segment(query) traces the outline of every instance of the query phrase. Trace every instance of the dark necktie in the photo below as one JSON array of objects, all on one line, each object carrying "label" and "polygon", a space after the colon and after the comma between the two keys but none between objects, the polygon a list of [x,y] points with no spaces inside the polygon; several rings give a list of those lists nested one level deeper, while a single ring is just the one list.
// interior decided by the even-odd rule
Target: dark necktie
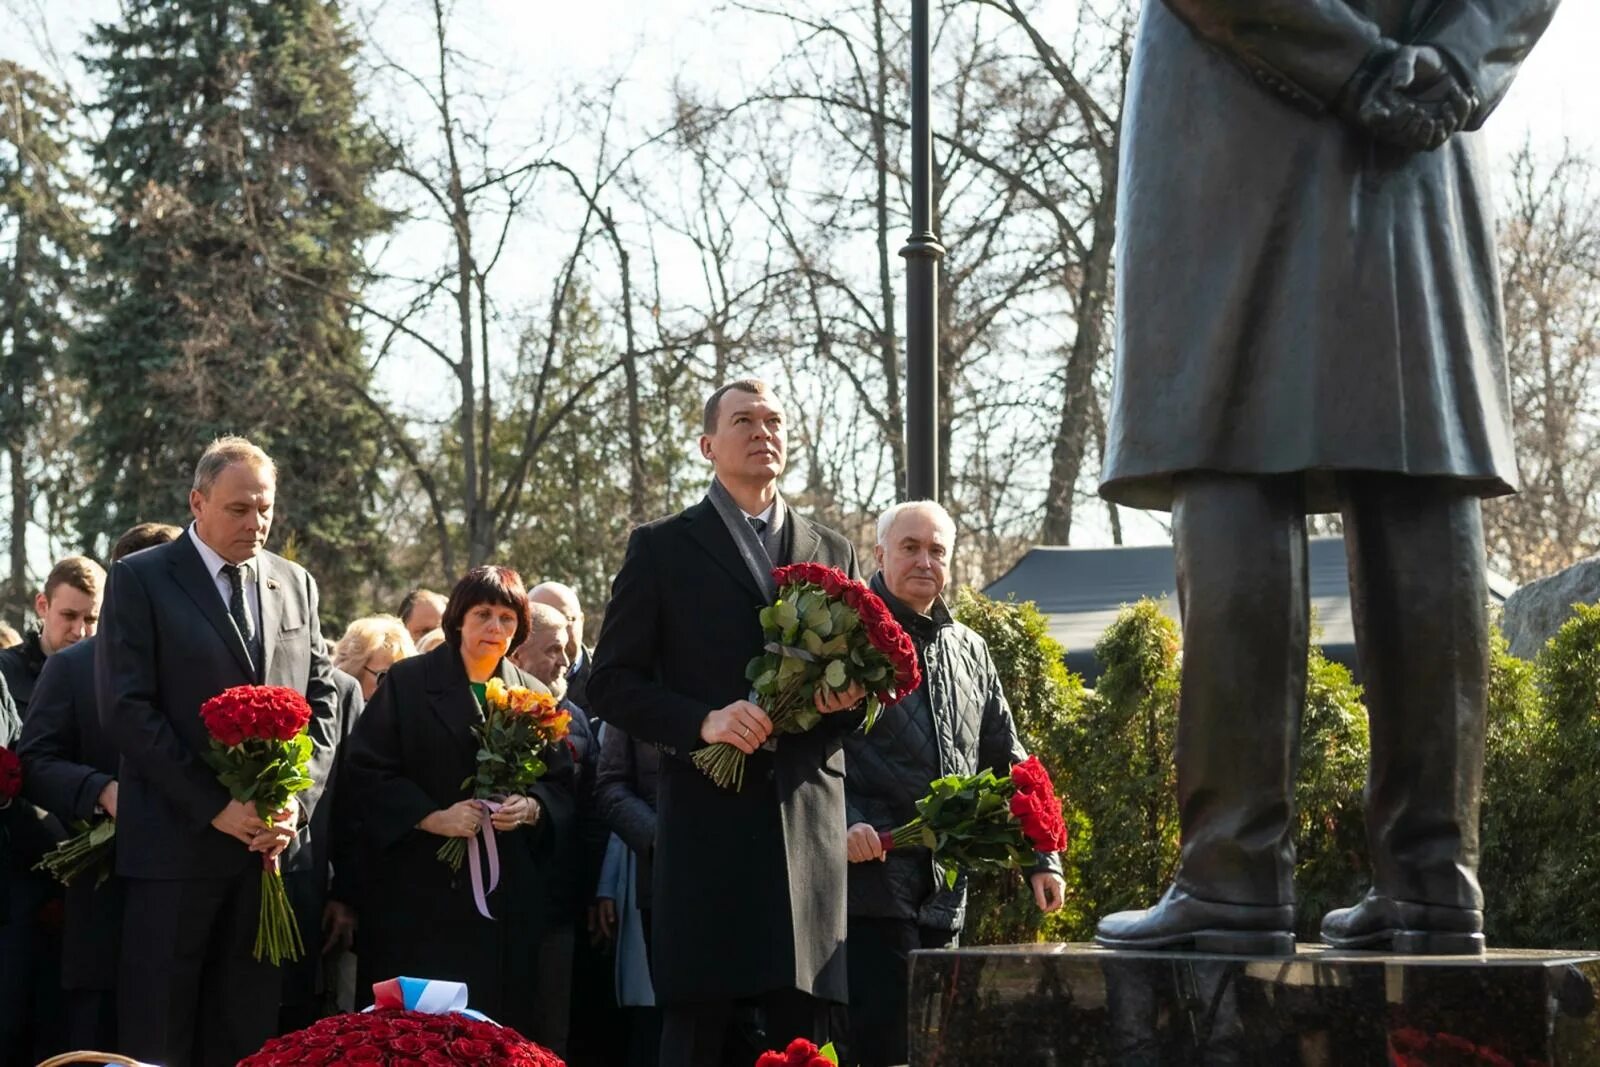
[{"label": "dark necktie", "polygon": [[760,517],[746,516],[747,521],[756,534],[759,540],[763,538],[768,525],[766,520]]},{"label": "dark necktie", "polygon": [[243,584],[248,568],[226,563],[221,569],[228,579],[230,587],[229,608],[230,614],[247,649],[254,654],[255,640],[255,625],[245,596]]}]

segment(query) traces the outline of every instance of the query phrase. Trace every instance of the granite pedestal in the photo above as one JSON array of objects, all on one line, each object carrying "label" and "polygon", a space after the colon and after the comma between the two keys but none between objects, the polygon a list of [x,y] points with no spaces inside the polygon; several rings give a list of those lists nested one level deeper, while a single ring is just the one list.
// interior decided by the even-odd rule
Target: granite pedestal
[{"label": "granite pedestal", "polygon": [[1409,957],[1302,947],[1295,957],[1272,959],[1173,953],[1112,952],[1087,945],[1044,944],[914,952],[912,959],[910,1018],[912,1067],[1087,1065],[1125,1067],[1249,1065],[1272,1067],[1423,1067],[1464,1064],[1504,1067],[1600,1065],[1600,1014],[1595,1011],[1600,952],[1492,950],[1486,957]]}]

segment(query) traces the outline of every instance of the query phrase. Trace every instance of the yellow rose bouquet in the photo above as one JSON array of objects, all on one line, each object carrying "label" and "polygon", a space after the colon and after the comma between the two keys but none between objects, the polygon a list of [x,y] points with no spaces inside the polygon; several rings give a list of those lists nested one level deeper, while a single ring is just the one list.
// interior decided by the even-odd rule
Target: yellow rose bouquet
[{"label": "yellow rose bouquet", "polygon": [[[487,683],[483,702],[484,719],[473,731],[478,743],[476,772],[464,780],[461,787],[490,811],[506,796],[523,793],[547,773],[546,755],[550,747],[567,739],[572,716],[559,708],[553,696],[521,686],[508,686],[497,677]],[[436,855],[454,870],[459,870],[465,858],[469,840],[476,844],[476,838],[448,838]],[[486,819],[479,834],[490,835],[494,831]],[[486,845],[492,848],[491,839],[486,836]]]}]

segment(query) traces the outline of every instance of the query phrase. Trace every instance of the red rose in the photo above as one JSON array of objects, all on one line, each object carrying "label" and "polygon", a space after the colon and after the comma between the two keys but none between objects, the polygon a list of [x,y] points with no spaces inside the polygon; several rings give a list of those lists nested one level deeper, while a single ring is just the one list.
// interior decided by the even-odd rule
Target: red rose
[{"label": "red rose", "polygon": [[448,1048],[449,1053],[460,1063],[475,1064],[486,1062],[493,1048],[489,1042],[471,1037],[461,1037],[450,1041]]},{"label": "red rose", "polygon": [[1040,794],[1018,791],[1013,794],[1009,806],[1012,815],[1016,817],[1034,850],[1040,852],[1058,852],[1064,850],[1067,844],[1067,835],[1057,802]]},{"label": "red rose", "polygon": [[421,1037],[413,1033],[397,1032],[387,1040],[387,1045],[390,1051],[410,1056],[420,1055],[427,1047],[427,1042]]},{"label": "red rose", "polygon": [[456,1061],[450,1056],[439,1050],[430,1048],[423,1053],[421,1057],[422,1061],[430,1067],[454,1067]]},{"label": "red rose", "polygon": [[1050,776],[1035,755],[1028,758],[1014,765],[1011,771],[1011,778],[1019,792],[1035,793],[1054,800],[1055,794]]}]

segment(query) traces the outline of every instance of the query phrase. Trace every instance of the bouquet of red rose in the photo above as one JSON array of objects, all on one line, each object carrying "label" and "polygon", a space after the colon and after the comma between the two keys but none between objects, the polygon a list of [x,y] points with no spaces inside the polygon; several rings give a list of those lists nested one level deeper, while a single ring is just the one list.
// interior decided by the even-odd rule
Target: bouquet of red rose
[{"label": "bouquet of red rose", "polygon": [[768,1051],[761,1053],[754,1067],[839,1067],[838,1054],[831,1043],[819,1048],[809,1040],[797,1037],[782,1052]]},{"label": "bouquet of red rose", "polygon": [[[292,796],[313,786],[307,769],[313,745],[306,731],[313,713],[303,694],[289,687],[248,685],[229,688],[201,705],[200,716],[211,738],[209,751],[204,757],[234,800],[254,804],[259,818],[268,822],[288,804]],[[255,959],[267,958],[272,964],[299,959],[305,948],[288,900],[277,860],[263,856],[262,900],[254,951]]]},{"label": "bouquet of red rose", "polygon": [[[773,605],[762,608],[759,618],[765,638],[764,651],[750,661],[745,675],[752,684],[752,700],[760,705],[772,723],[773,734],[804,733],[821,721],[813,700],[819,687],[836,694],[859,682],[867,689],[866,728],[870,730],[882,707],[894,705],[915,690],[922,680],[914,643],[872,589],[832,567],[805,563],[777,568],[772,572],[779,594]],[[718,742],[694,752],[693,763],[723,788],[741,789],[745,755],[734,745]]]},{"label": "bouquet of red rose", "polygon": [[879,836],[884,850],[907,846],[929,847],[948,888],[954,888],[959,872],[990,868],[1020,869],[1034,864],[1035,853],[1061,852],[1067,847],[1067,832],[1058,799],[1047,770],[1032,756],[1013,766],[1010,777],[997,777],[991,769],[969,776],[950,775],[932,782],[929,795],[917,801],[917,816],[905,824]]},{"label": "bouquet of red rose", "polygon": [[7,807],[20,794],[22,785],[22,768],[20,758],[10,749],[0,745],[0,809]]},{"label": "bouquet of red rose", "polygon": [[307,1028],[269,1040],[260,1050],[239,1062],[238,1067],[318,1067],[331,1064],[459,1067],[565,1067],[562,1058],[519,1035],[515,1030],[454,1012],[438,1014],[398,1009],[379,1009],[361,1013],[343,1014],[325,1018]]},{"label": "bouquet of red rose", "polygon": [[[499,678],[491,678],[485,687],[484,720],[472,730],[479,743],[476,772],[461,783],[489,811],[495,810],[500,799],[513,794],[522,794],[548,772],[545,750],[569,736],[571,715],[560,709],[553,695],[520,686],[508,686]],[[448,838],[437,852],[437,857],[458,872],[466,856],[469,839],[476,845],[476,838]],[[493,857],[493,826],[486,821],[481,832]],[[475,890],[479,898],[479,911],[488,914],[482,895],[493,890],[494,871],[488,890]],[[473,876],[479,875],[474,864]]]}]

